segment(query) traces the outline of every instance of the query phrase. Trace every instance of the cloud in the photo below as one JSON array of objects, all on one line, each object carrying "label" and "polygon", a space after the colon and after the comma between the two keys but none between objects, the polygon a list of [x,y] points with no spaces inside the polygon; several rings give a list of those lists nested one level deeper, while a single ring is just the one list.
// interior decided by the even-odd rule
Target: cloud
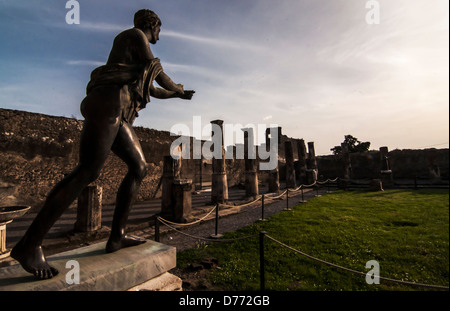
[{"label": "cloud", "polygon": [[102,32],[120,32],[126,29],[133,27],[132,25],[123,25],[107,23],[90,22],[86,21],[82,21],[78,26],[77,24],[78,27],[84,30]]},{"label": "cloud", "polygon": [[195,35],[187,34],[180,32],[165,29],[161,31],[161,36],[166,36],[189,41],[193,41],[199,43],[211,46],[227,48],[236,49],[243,50],[241,49],[254,50],[260,50],[261,47],[253,44],[249,44],[240,40],[231,40],[224,38],[214,38],[206,36]]},{"label": "cloud", "polygon": [[70,65],[74,65],[89,66],[101,66],[105,64],[104,62],[89,60],[70,60],[66,62],[68,63],[66,64]]}]

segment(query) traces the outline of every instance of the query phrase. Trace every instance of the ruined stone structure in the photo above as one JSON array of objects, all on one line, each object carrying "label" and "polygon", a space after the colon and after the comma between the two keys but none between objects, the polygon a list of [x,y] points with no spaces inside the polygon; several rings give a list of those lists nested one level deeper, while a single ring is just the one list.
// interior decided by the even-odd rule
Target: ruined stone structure
[{"label": "ruined stone structure", "polygon": [[308,142],[308,149],[307,168],[306,172],[307,182],[309,184],[313,184],[318,178],[318,171],[317,162],[315,154],[314,142]]},{"label": "ruined stone structure", "polygon": [[258,176],[256,156],[256,149],[254,143],[254,137],[253,128],[246,128],[241,130],[244,132],[244,150],[245,172],[245,183],[246,197],[250,197],[255,198],[259,195]]},{"label": "ruined stone structure", "polygon": [[74,230],[77,232],[92,232],[97,230],[101,228],[102,210],[102,187],[95,185],[90,185],[83,189],[78,199],[77,215],[77,219],[74,226]]},{"label": "ruined stone structure", "polygon": [[[0,197],[5,204],[23,203],[38,208],[54,184],[63,178],[64,174],[70,172],[77,163],[78,157],[78,140],[83,121],[71,118],[57,117],[0,108]],[[388,152],[388,159],[394,181],[405,179],[413,180],[417,178],[424,182],[436,183],[449,182],[449,149],[426,149],[424,150],[393,150]],[[135,127],[148,164],[148,173],[141,186],[138,201],[147,200],[162,196],[163,156],[168,155],[171,144],[179,136],[171,136],[169,132]],[[286,180],[284,141],[291,141],[295,157],[296,172],[298,172],[303,159],[307,159],[306,147],[302,150],[302,140],[288,137],[281,134],[281,128],[278,128],[279,160],[277,169],[270,172],[258,171],[258,183],[268,183],[270,193],[280,189],[280,180]],[[102,204],[109,204],[113,202],[121,180],[126,173],[126,166],[114,154],[110,154],[98,180],[94,184],[102,187]],[[362,153],[349,153],[351,179],[380,179],[381,166],[380,151],[371,151]],[[212,181],[213,169],[212,161],[205,159],[182,159],[181,179],[194,179],[198,186],[201,178],[204,187],[209,187]],[[318,173],[325,178],[344,178],[346,174],[342,156],[329,155],[316,157]],[[233,159],[225,161],[226,180],[228,187],[245,184],[245,160]],[[296,173],[298,184],[308,184],[305,180],[299,180],[300,176]],[[270,146],[270,135],[266,135],[266,146]],[[198,174],[198,166],[201,166],[202,173]]]},{"label": "ruined stone structure", "polygon": [[[211,199],[212,203],[223,203],[227,202],[228,198],[228,187],[226,170],[225,163],[225,153],[223,135],[223,120],[215,120],[210,123],[216,125],[220,128],[221,142],[221,147],[220,145],[222,157],[219,159],[215,157],[212,161],[213,165],[212,182]],[[212,135],[218,135],[213,131]]]},{"label": "ruined stone structure", "polygon": [[[278,162],[277,160],[277,165],[275,169],[271,170],[268,174],[268,186],[269,192],[274,193],[278,192],[280,190],[279,173],[279,167]],[[266,140],[265,149],[269,148],[271,142],[272,136],[271,138],[270,133],[271,129],[267,127],[265,135]],[[280,145],[281,137],[281,127],[277,127],[278,138],[277,136],[278,142],[278,146]],[[278,148],[278,155],[279,153],[279,149],[281,148]]]},{"label": "ruined stone structure", "polygon": [[295,163],[295,167],[296,177],[300,185],[301,184],[305,184],[307,183],[306,172],[307,168],[306,164],[307,158],[307,154],[305,142],[302,138],[297,143],[298,162],[297,160]]},{"label": "ruined stone structure", "polygon": [[285,144],[285,150],[286,170],[286,187],[289,188],[295,188],[296,186],[296,180],[294,162],[294,155],[291,141],[286,141]]}]

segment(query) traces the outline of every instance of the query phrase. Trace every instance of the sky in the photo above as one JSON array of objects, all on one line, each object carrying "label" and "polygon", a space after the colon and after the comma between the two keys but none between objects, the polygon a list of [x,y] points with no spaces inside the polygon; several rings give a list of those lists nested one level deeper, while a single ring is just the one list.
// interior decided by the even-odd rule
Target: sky
[{"label": "sky", "polygon": [[[133,15],[138,9],[147,8],[156,12],[162,20],[160,40],[151,47],[154,55],[160,59],[165,72],[176,82],[196,91],[192,100],[170,99],[164,100],[152,99],[134,125],[168,131],[176,124],[186,124],[191,130],[199,116],[207,133],[210,120],[222,119],[226,124],[264,126],[279,125],[285,135],[314,142],[317,156],[331,154],[330,149],[341,143],[348,134],[371,143],[371,149],[387,146],[389,150],[402,149],[449,148],[449,0],[378,0],[379,23],[369,23],[376,15],[375,6],[366,6],[369,0],[161,0],[79,0],[80,24],[67,24],[66,15],[73,7],[66,8],[66,0],[0,0],[0,108],[14,109],[59,116],[82,118],[79,107],[84,97],[91,70],[106,63],[115,35],[133,26]],[[257,142],[261,144],[263,131],[257,131]]]}]

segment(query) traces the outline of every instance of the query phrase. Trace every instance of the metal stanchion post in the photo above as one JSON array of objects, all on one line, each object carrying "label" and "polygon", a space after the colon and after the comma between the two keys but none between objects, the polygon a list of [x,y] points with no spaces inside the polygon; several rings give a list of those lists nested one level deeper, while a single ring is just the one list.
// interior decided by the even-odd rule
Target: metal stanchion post
[{"label": "metal stanchion post", "polygon": [[319,195],[319,185],[320,184],[316,183],[316,197],[320,197],[322,195]]},{"label": "metal stanchion post", "polygon": [[287,188],[286,193],[286,209],[284,210],[289,211],[291,210],[289,207],[289,188]]},{"label": "metal stanchion post", "polygon": [[160,223],[158,217],[156,217],[155,222],[155,240],[156,242],[160,242]]},{"label": "metal stanchion post", "polygon": [[304,191],[302,186],[301,190],[302,202],[302,203],[306,202],[304,200]]},{"label": "metal stanchion post", "polygon": [[262,213],[261,217],[261,221],[266,221],[266,219],[264,217],[265,200],[265,196],[263,193],[261,200],[262,200],[261,213]]},{"label": "metal stanchion post", "polygon": [[214,234],[209,237],[214,238],[220,238],[224,236],[222,234],[218,234],[218,230],[219,216],[219,203],[217,203],[216,206],[215,224],[215,234]]},{"label": "metal stanchion post", "polygon": [[263,291],[265,290],[265,269],[264,260],[265,262],[264,253],[264,240],[266,233],[267,232],[260,232],[259,236],[260,264],[260,290]]}]

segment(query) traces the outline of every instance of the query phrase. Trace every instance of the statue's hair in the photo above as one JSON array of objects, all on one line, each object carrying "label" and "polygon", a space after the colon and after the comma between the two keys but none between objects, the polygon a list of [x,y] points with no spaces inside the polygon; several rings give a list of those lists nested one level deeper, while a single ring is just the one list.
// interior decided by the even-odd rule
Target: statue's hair
[{"label": "statue's hair", "polygon": [[157,14],[152,11],[148,9],[142,9],[138,11],[137,11],[134,16],[134,26],[139,29],[144,30],[149,28],[151,29],[157,26],[161,26],[161,21]]}]

